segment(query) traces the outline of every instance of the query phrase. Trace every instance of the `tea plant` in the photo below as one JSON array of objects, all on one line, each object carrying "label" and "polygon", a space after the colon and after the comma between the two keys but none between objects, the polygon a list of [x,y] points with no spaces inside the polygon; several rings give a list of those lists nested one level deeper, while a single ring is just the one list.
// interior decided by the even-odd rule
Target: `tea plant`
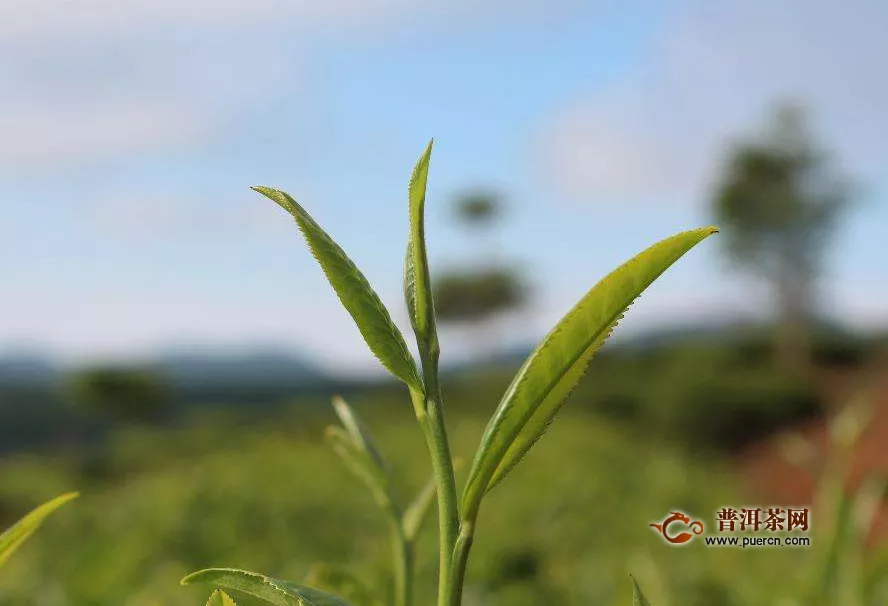
[{"label": "tea plant", "polygon": [[63,505],[77,497],[79,493],[66,493],[39,506],[28,513],[0,536],[0,566],[4,565],[12,554],[37,530],[50,515]]},{"label": "tea plant", "polygon": [[[666,239],[641,252],[600,281],[559,322],[528,357],[505,392],[484,433],[461,491],[457,488],[445,421],[439,374],[439,347],[424,233],[425,196],[432,145],[431,141],[413,170],[408,189],[410,227],[404,273],[404,294],[419,353],[418,367],[388,310],[350,258],[296,201],[285,192],[267,187],[253,187],[292,215],[335,292],[356,323],[366,343],[385,368],[407,386],[417,420],[428,446],[433,472],[433,484],[404,510],[394,497],[386,465],[366,428],[342,399],[333,404],[344,427],[328,429],[327,438],[352,471],[370,488],[390,523],[394,560],[394,606],[412,606],[413,544],[423,518],[433,499],[437,498],[439,546],[438,606],[459,606],[462,601],[463,583],[481,506],[486,494],[504,479],[544,433],[598,351],[634,300],[658,277],[689,250],[718,229],[711,227],[687,231]],[[185,577],[181,583],[205,582],[219,587],[210,599],[209,605],[234,604],[222,588],[246,593],[278,606],[348,606],[347,597],[251,572],[227,568],[210,568]],[[359,588],[360,583],[344,571],[334,571],[342,586],[348,585],[357,606],[367,606],[380,601]],[[633,578],[635,606],[648,605]]]}]

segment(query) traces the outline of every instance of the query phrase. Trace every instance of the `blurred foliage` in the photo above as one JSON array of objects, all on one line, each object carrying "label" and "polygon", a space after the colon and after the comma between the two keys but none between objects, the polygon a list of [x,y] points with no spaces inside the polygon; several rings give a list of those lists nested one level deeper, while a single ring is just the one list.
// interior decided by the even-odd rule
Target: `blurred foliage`
[{"label": "blurred foliage", "polygon": [[[794,580],[824,557],[822,551],[785,549],[708,549],[696,541],[682,549],[666,546],[647,526],[676,508],[709,518],[723,505],[747,503],[746,495],[724,453],[808,415],[820,414],[821,404],[810,387],[773,368],[771,332],[671,338],[666,344],[639,342],[605,348],[544,440],[491,496],[470,567],[466,606],[631,604],[628,570],[635,574],[653,605],[748,606],[788,604],[800,585]],[[76,488],[84,495],[25,544],[0,575],[0,604],[11,606],[173,606],[206,602],[206,588],[180,588],[177,580],[194,569],[228,564],[298,581],[319,573],[316,563],[325,562],[327,574],[341,564],[357,565],[361,581],[386,594],[390,562],[384,521],[323,442],[323,427],[335,421],[325,394],[308,394],[278,406],[192,407],[167,428],[118,424],[107,430],[100,453],[79,442],[64,441],[41,453],[10,453],[0,459],[0,526],[11,524],[36,503]],[[353,386],[343,392],[370,426],[393,467],[398,491],[407,498],[427,483],[430,470],[408,400],[395,384]],[[454,454],[465,458],[473,452],[485,423],[515,369],[512,363],[447,376],[444,386]],[[823,358],[847,366],[871,358],[881,341],[831,333],[814,341]],[[437,565],[432,523],[419,538],[417,603],[431,603]],[[888,570],[888,552],[867,551],[857,569],[869,585],[867,606],[883,604],[887,589],[875,571]],[[827,540],[827,526],[813,525],[813,541]]]},{"label": "blurred foliage", "polygon": [[739,337],[726,343],[695,342],[639,351],[616,351],[601,356],[577,390],[575,397],[586,401],[591,409],[604,415],[642,426],[649,431],[669,437],[689,448],[729,452],[802,419],[814,417],[822,413],[822,402],[812,385],[773,366],[770,362],[768,341],[753,337]]},{"label": "blurred foliage", "polygon": [[496,221],[503,213],[503,203],[501,197],[492,191],[477,190],[469,193],[465,193],[458,198],[455,205],[456,217],[467,226],[487,226]]},{"label": "blurred foliage", "polygon": [[842,214],[849,207],[850,191],[845,181],[827,162],[825,154],[814,147],[801,109],[787,106],[776,112],[773,128],[762,140],[739,145],[732,152],[726,169],[715,189],[712,202],[715,219],[724,229],[724,242],[726,254],[740,267],[765,280],[772,288],[782,329],[779,333],[782,359],[793,368],[807,365],[807,332],[815,316],[815,287],[831,237]]},{"label": "blurred foliage", "polygon": [[[308,418],[296,411],[284,420],[252,426],[207,423],[178,430],[118,430],[108,456],[116,460],[117,476],[87,489],[78,505],[52,521],[10,563],[0,584],[0,603],[11,606],[62,604],[131,605],[203,603],[205,589],[180,588],[176,581],[190,570],[223,563],[272,571],[282,578],[303,579],[317,561],[358,564],[364,579],[377,586],[384,584],[389,563],[383,522],[319,438],[329,417]],[[666,564],[675,557],[648,534],[648,520],[677,505],[706,512],[731,495],[717,471],[680,458],[667,449],[635,447],[633,435],[592,420],[567,416],[553,430],[553,439],[532,454],[533,463],[516,471],[512,482],[493,493],[496,515],[487,516],[470,576],[473,604],[527,604],[534,598],[547,604],[626,603],[625,559],[637,549],[654,549]],[[363,399],[362,412],[391,456],[402,490],[408,495],[426,483],[430,470],[422,455],[422,439],[411,423],[409,402],[385,403]],[[49,456],[5,460],[0,466],[0,493],[5,511],[35,502],[58,489],[82,484],[76,470]],[[470,454],[483,426],[483,415],[465,413],[452,417],[455,451]],[[434,587],[435,549],[430,524],[420,542],[418,558],[419,590]],[[710,569],[702,550],[688,551],[689,560]],[[737,556],[725,552],[721,566],[736,566]],[[691,582],[678,566],[675,586]],[[122,462],[152,461],[128,469]],[[432,596],[419,594],[419,603],[430,603]]]},{"label": "blurred foliage", "polygon": [[[139,429],[117,430],[108,456],[115,460],[116,475],[90,487],[77,505],[53,520],[10,562],[0,583],[0,603],[11,606],[89,605],[141,606],[203,604],[205,588],[178,587],[177,580],[192,569],[227,563],[250,569],[263,569],[296,581],[317,573],[316,561],[356,565],[368,585],[385,588],[389,563],[383,520],[321,441],[322,427],[333,420],[328,414],[304,414],[294,402],[291,413],[271,424],[208,420],[176,430]],[[656,605],[659,590],[674,603],[708,606],[758,606],[777,603],[798,589],[794,580],[809,560],[808,552],[786,549],[710,549],[696,543],[680,548],[668,547],[651,532],[647,524],[677,507],[707,518],[725,504],[741,502],[735,477],[719,459],[683,456],[666,442],[581,413],[576,401],[551,428],[551,435],[491,498],[496,502],[485,519],[470,573],[466,604],[479,606],[631,604],[626,574],[630,568]],[[425,483],[430,469],[422,456],[422,439],[412,424],[408,402],[381,393],[355,400],[389,456],[401,488],[408,495]],[[82,484],[70,452],[54,456],[9,458],[0,462],[0,500],[4,512],[27,507],[52,493]],[[463,408],[450,418],[456,453],[470,453],[478,439],[487,410]],[[437,562],[431,524],[420,539],[418,558],[418,603],[430,603]],[[495,395],[474,387],[471,391],[479,402],[490,402]],[[873,566],[886,559],[879,553],[867,555]]]},{"label": "blurred foliage", "polygon": [[[518,270],[492,260],[493,254],[480,248],[476,253],[477,260],[472,267],[446,270],[436,273],[433,285],[433,293],[437,315],[442,323],[466,324],[479,325],[501,314],[525,306],[530,294],[530,288]],[[503,215],[503,202],[501,196],[491,191],[478,190],[460,195],[454,203],[456,216],[463,225],[469,228],[490,228]]]},{"label": "blurred foliage", "polygon": [[442,272],[435,283],[433,294],[437,312],[442,321],[455,323],[460,322],[472,323],[482,321],[500,313],[506,312],[522,305],[526,297],[527,287],[516,272],[505,268],[493,268],[479,271]]},{"label": "blurred foliage", "polygon": [[69,383],[69,396],[75,407],[84,412],[113,420],[130,421],[161,420],[171,411],[172,403],[170,391],[160,376],[144,370],[137,369],[104,367],[80,371],[72,376]]}]

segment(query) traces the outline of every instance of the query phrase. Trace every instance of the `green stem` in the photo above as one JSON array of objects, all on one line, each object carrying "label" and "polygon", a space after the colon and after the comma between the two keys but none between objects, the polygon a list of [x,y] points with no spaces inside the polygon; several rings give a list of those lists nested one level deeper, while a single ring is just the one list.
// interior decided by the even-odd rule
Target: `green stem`
[{"label": "green stem", "polygon": [[410,392],[414,399],[414,406],[428,445],[437,489],[439,532],[439,577],[438,606],[446,606],[450,604],[450,584],[453,552],[456,544],[459,522],[456,486],[453,465],[444,420],[441,394],[437,379],[437,367],[426,373],[426,393],[424,399],[420,393]]},{"label": "green stem", "polygon": [[406,535],[403,524],[403,514],[400,506],[395,503],[388,492],[373,489],[379,507],[385,512],[389,524],[393,561],[393,606],[411,606],[412,600],[414,568],[413,567],[413,545]]},{"label": "green stem", "polygon": [[470,550],[474,539],[474,521],[464,520],[460,525],[460,531],[455,545],[453,557],[453,562],[451,570],[451,578],[448,583],[448,589],[446,606],[460,606],[462,601],[462,595],[464,582]]},{"label": "green stem", "polygon": [[412,600],[413,578],[413,545],[406,539],[401,523],[397,520],[393,520],[391,526],[391,538],[393,554],[394,606],[411,606]]}]

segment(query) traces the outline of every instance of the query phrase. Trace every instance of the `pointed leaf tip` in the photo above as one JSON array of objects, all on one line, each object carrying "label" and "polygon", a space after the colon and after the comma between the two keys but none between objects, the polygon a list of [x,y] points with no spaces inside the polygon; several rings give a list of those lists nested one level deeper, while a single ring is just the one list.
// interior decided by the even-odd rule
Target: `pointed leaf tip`
[{"label": "pointed leaf tip", "polygon": [[225,592],[217,589],[212,594],[207,602],[207,606],[237,606],[236,602]]},{"label": "pointed leaf tip", "polygon": [[4,565],[8,559],[56,510],[79,496],[79,492],[70,492],[59,496],[35,508],[0,535],[0,566]]},{"label": "pointed leaf tip", "polygon": [[325,433],[325,439],[330,446],[352,474],[369,488],[377,502],[387,512],[390,508],[390,504],[394,502],[394,496],[391,491],[388,471],[380,462],[365,450],[361,446],[346,429],[338,426],[327,426]]},{"label": "pointed leaf tip", "polygon": [[404,290],[406,305],[415,336],[423,367],[426,372],[433,372],[436,367],[439,348],[430,274],[425,241],[425,206],[429,167],[433,144],[433,139],[427,146],[413,168],[408,186],[408,208],[410,228],[404,272]]},{"label": "pointed leaf tip", "polygon": [[634,576],[630,574],[630,578],[633,585],[633,606],[651,606],[649,602],[644,595]]},{"label": "pointed leaf tip", "polygon": [[370,431],[350,405],[341,396],[333,396],[332,403],[334,410],[348,434],[352,442],[359,450],[372,459],[372,463],[383,472],[387,469],[387,465]]},{"label": "pointed leaf tip", "polygon": [[694,246],[713,233],[713,228],[701,228],[683,232],[654,244],[626,262],[597,283],[558,323],[529,356],[512,381],[487,427],[469,473],[463,493],[463,511],[476,513],[483,495],[506,475],[532,447],[549,426],[562,405],[582,377],[589,362],[604,343],[629,306],[663,273]]},{"label": "pointed leaf tip", "polygon": [[253,186],[254,190],[276,203],[294,218],[312,253],[342,304],[351,316],[371,351],[385,368],[411,388],[422,392],[422,382],[414,360],[400,331],[392,320],[391,315],[365,277],[344,251],[298,203],[286,192],[263,186]]}]

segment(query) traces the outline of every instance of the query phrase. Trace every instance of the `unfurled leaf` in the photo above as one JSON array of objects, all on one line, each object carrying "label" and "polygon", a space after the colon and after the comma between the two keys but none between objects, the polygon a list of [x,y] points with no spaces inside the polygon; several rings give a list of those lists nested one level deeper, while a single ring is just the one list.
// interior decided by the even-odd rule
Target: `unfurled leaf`
[{"label": "unfurled leaf", "polygon": [[696,244],[718,230],[714,228],[704,228],[681,233],[656,244],[625,263],[592,288],[543,340],[527,359],[511,383],[488,425],[473,463],[463,497],[464,510],[476,508],[482,496],[513,467],[543,433],[583,374],[591,358],[600,347],[628,307],[653,281]]},{"label": "unfurled leaf", "polygon": [[329,564],[316,564],[310,571],[305,580],[306,585],[333,592],[356,605],[361,606],[382,606],[382,602],[378,598],[373,590],[360,578],[346,567]]},{"label": "unfurled leaf", "polygon": [[370,489],[378,503],[386,509],[390,508],[393,500],[390,491],[390,479],[385,470],[379,467],[374,459],[354,443],[349,433],[341,428],[331,426],[326,429],[325,438],[333,450],[341,459],[352,474],[362,482]]},{"label": "unfurled leaf", "polygon": [[335,396],[332,400],[332,404],[337,415],[356,446],[370,457],[381,470],[385,470],[387,466],[370,432],[351,407],[347,404],[345,400],[339,396]]},{"label": "unfurled leaf", "polygon": [[206,583],[248,594],[277,606],[351,606],[345,600],[334,595],[314,588],[295,584],[252,572],[227,568],[212,568],[192,573],[181,580],[182,586],[194,583]]},{"label": "unfurled leaf", "polygon": [[405,265],[404,286],[406,303],[422,360],[424,365],[436,364],[439,349],[430,276],[427,257],[424,227],[424,209],[430,159],[433,145],[432,140],[416,164],[412,173],[408,188],[410,231]]},{"label": "unfurled leaf", "polygon": [[35,532],[49,516],[61,506],[77,497],[79,493],[73,492],[65,494],[43,504],[34,509],[6,531],[0,537],[0,567],[4,564],[15,550]]},{"label": "unfurled leaf", "polygon": [[650,604],[643,594],[637,582],[633,576],[631,578],[633,585],[633,606],[651,606]]},{"label": "unfurled leaf", "polygon": [[339,246],[294,199],[284,192],[271,188],[258,186],[253,189],[272,200],[293,216],[301,230],[312,252],[345,308],[351,315],[372,352],[391,373],[412,388],[421,391],[422,385],[417,368],[401,333],[392,320],[390,314],[364,276]]},{"label": "unfurled leaf", "polygon": [[236,602],[227,594],[221,590],[215,590],[207,602],[207,606],[237,606]]}]

